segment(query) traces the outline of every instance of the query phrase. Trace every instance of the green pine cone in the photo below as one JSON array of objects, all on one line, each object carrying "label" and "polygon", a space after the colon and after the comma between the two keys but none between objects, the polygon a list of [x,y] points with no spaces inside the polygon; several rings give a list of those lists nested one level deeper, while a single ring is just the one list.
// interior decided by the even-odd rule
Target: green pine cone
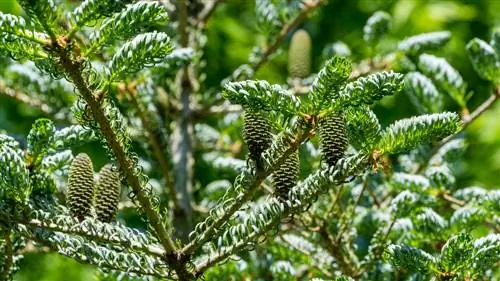
[{"label": "green pine cone", "polygon": [[93,191],[94,186],[92,161],[88,155],[84,153],[79,153],[73,160],[70,167],[68,181],[67,204],[71,215],[78,218],[81,222],[86,216],[91,216],[92,201],[94,192]]},{"label": "green pine cone", "polygon": [[275,196],[282,200],[287,200],[289,191],[297,184],[299,171],[299,155],[298,151],[294,151],[290,156],[286,158],[283,164],[275,171],[273,175],[273,179],[275,190],[274,192]]},{"label": "green pine cone", "polygon": [[111,164],[107,164],[100,170],[99,174],[99,178],[96,187],[96,191],[95,206],[97,217],[100,221],[105,222],[110,222],[114,219],[117,209],[120,196],[120,187],[121,187],[119,175],[118,171],[113,171],[113,168]]},{"label": "green pine cone", "polygon": [[296,31],[292,37],[289,49],[288,66],[288,70],[291,77],[305,78],[310,74],[311,70],[311,54],[312,44],[311,39],[307,31],[303,29]]},{"label": "green pine cone", "polygon": [[246,109],[244,113],[244,124],[243,137],[247,145],[249,150],[250,158],[256,162],[257,168],[262,168],[262,162],[261,155],[265,150],[269,148],[272,142],[272,137],[270,124],[266,118],[262,113],[255,111]]},{"label": "green pine cone", "polygon": [[329,166],[334,166],[337,162],[337,161],[343,157],[347,148],[348,142],[345,122],[344,118],[342,114],[333,114],[321,120],[318,125],[322,148],[323,158]]}]

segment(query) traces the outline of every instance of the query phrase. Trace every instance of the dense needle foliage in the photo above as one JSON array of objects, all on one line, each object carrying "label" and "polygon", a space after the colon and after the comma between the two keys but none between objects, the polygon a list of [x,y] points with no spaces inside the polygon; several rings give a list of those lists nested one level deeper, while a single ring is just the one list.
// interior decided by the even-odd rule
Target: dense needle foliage
[{"label": "dense needle foliage", "polygon": [[[455,174],[467,146],[462,131],[500,98],[500,31],[493,32],[490,38],[473,38],[462,51],[470,57],[470,65],[488,87],[491,95],[475,110],[468,110],[473,89],[448,59],[435,53],[454,37],[446,30],[413,35],[380,47],[393,26],[391,13],[377,10],[365,23],[362,39],[370,55],[359,60],[352,57],[348,46],[340,41],[326,47],[321,67],[314,71],[311,54],[314,43],[306,30],[297,27],[327,4],[324,0],[282,1],[256,0],[255,18],[266,42],[252,51],[249,60],[215,86],[205,85],[204,51],[208,19],[221,1],[176,1],[88,0],[82,1],[18,0],[23,16],[0,12],[0,94],[37,110],[43,117],[37,119],[26,136],[0,130],[0,280],[15,280],[26,254],[54,252],[95,268],[95,280],[496,280],[500,279],[500,190],[459,186]],[[290,34],[288,80],[277,84],[255,76],[259,69],[277,53]],[[397,94],[413,105],[418,114],[382,125],[372,107]],[[101,168],[94,167],[97,154],[88,147],[99,141],[106,156]],[[459,110],[445,110],[446,102]]]}]

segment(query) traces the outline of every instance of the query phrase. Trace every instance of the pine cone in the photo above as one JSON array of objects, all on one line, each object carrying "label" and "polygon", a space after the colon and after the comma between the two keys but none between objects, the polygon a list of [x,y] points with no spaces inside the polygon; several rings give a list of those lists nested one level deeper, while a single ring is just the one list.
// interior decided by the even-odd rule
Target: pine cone
[{"label": "pine cone", "polygon": [[270,147],[272,140],[271,129],[266,117],[259,112],[251,110],[245,110],[244,115],[244,124],[243,137],[248,146],[250,158],[255,161],[258,169],[263,167],[261,155],[264,151]]},{"label": "pine cone", "polygon": [[119,173],[113,170],[112,164],[107,164],[100,170],[99,175],[99,179],[96,186],[96,192],[95,205],[97,217],[101,221],[106,222],[110,222],[114,219],[117,209],[120,196],[120,182]]},{"label": "pine cone", "polygon": [[291,189],[297,184],[299,171],[299,152],[295,150],[290,156],[286,158],[283,164],[274,172],[273,177],[275,192],[274,191],[275,196],[284,201],[288,199],[288,194]]},{"label": "pine cone", "polygon": [[318,125],[322,148],[323,158],[329,166],[334,166],[337,162],[337,161],[343,157],[347,148],[348,142],[346,131],[345,122],[344,118],[342,114],[333,114],[321,120]]},{"label": "pine cone", "polygon": [[295,77],[302,78],[306,77],[310,74],[311,68],[311,45],[312,47],[311,39],[307,31],[301,29],[295,32],[291,40],[289,49],[288,66],[288,70],[291,77]]},{"label": "pine cone", "polygon": [[93,169],[92,162],[89,156],[84,153],[80,153],[73,160],[70,167],[68,181],[67,204],[70,212],[72,216],[76,217],[81,221],[87,216],[91,216],[94,183],[93,178]]}]

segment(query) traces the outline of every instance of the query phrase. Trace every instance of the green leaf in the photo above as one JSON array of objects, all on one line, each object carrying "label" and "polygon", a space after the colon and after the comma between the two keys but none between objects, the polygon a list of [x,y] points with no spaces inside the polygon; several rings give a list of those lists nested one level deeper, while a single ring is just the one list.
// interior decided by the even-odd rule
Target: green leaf
[{"label": "green leaf", "polygon": [[52,148],[56,150],[60,150],[70,148],[74,146],[81,145],[89,142],[96,141],[97,139],[92,129],[78,125],[73,125],[54,132],[53,136],[51,140],[51,144]]},{"label": "green leaf", "polygon": [[392,177],[390,183],[391,186],[399,190],[405,190],[407,189],[419,193],[424,191],[430,187],[430,183],[427,178],[420,175],[408,174],[399,172],[395,172]]},{"label": "green leaf", "polygon": [[49,141],[53,135],[55,130],[54,124],[51,120],[43,118],[36,120],[31,129],[28,135],[27,140],[28,151],[35,160],[34,161],[35,166],[39,164],[39,163],[47,152],[49,148]]},{"label": "green leaf", "polygon": [[345,112],[347,123],[347,129],[349,137],[350,142],[357,148],[361,148],[367,151],[371,151],[380,139],[381,135],[381,126],[377,117],[371,109],[367,106],[361,106],[356,108],[348,108]]},{"label": "green leaf", "polygon": [[288,261],[284,261],[283,260],[275,262],[271,265],[270,270],[273,277],[273,280],[296,280],[296,271],[292,264]]},{"label": "green leaf", "polygon": [[163,5],[158,2],[138,2],[134,4],[127,5],[125,9],[104,20],[99,29],[90,35],[91,42],[89,48],[90,50],[98,48],[111,41],[119,39],[126,39],[135,35],[140,31],[149,26],[160,25],[164,25],[168,22],[168,17],[166,9]]},{"label": "green leaf", "polygon": [[461,124],[459,116],[455,113],[446,112],[427,115],[416,116],[406,119],[398,120],[387,128],[383,134],[378,146],[378,147],[382,153],[391,153],[413,149],[414,148],[421,144],[434,142],[442,139],[459,131]]},{"label": "green leaf", "polygon": [[372,104],[376,101],[381,99],[385,96],[394,94],[400,91],[403,87],[403,75],[401,74],[390,71],[385,71],[359,78],[359,79],[346,85],[337,98],[333,101],[335,109],[340,109],[349,106],[357,107],[359,106]]},{"label": "green leaf", "polygon": [[472,238],[469,234],[464,233],[452,236],[446,243],[441,250],[440,260],[438,265],[441,271],[450,272],[460,271],[464,267],[468,265],[472,252]]},{"label": "green leaf", "polygon": [[17,60],[27,58],[33,60],[46,58],[47,54],[43,52],[42,47],[44,45],[48,42],[48,36],[42,33],[36,32],[26,29],[26,23],[23,18],[0,12],[0,54],[5,54]]},{"label": "green leaf", "polygon": [[26,203],[30,193],[28,177],[29,175],[23,159],[23,151],[17,148],[17,149],[11,146],[6,142],[0,144],[0,201],[10,199],[22,204]]},{"label": "green leaf", "polygon": [[352,66],[350,61],[344,57],[336,56],[327,61],[324,67],[319,72],[312,85],[312,89],[310,94],[316,110],[321,109],[321,105],[326,102],[331,102],[339,96],[339,92],[349,77]]},{"label": "green leaf", "polygon": [[441,147],[439,149],[431,158],[428,163],[434,166],[438,166],[444,164],[448,162],[450,163],[457,160],[464,154],[467,147],[466,139],[458,138],[450,141],[445,144]]},{"label": "green leaf", "polygon": [[261,110],[268,111],[277,110],[281,112],[294,115],[300,105],[300,101],[298,98],[284,90],[278,85],[271,85],[265,81],[258,81],[247,80],[247,81],[227,83],[223,88],[222,94],[224,98],[234,104],[238,104],[256,110]]},{"label": "green leaf", "polygon": [[53,0],[16,0],[22,6],[24,10],[35,24],[37,26],[46,30],[46,31],[50,32],[49,28],[52,28],[53,23],[57,20],[59,14],[58,9],[58,4]]},{"label": "green leaf", "polygon": [[433,79],[436,85],[443,91],[448,93],[461,107],[465,107],[467,99],[466,95],[467,93],[467,86],[460,74],[443,58],[442,58],[427,54],[423,54],[419,56],[419,61],[418,65],[422,72]]},{"label": "green leaf", "polygon": [[386,34],[390,27],[391,21],[391,16],[385,12],[381,11],[377,11],[369,18],[366,24],[363,29],[364,35],[363,37],[366,42],[370,43],[373,47],[380,39],[382,37]]},{"label": "green leaf", "polygon": [[428,168],[425,172],[425,176],[430,180],[432,186],[440,188],[444,187],[445,188],[450,188],[454,186],[455,184],[455,178],[451,171],[447,165],[442,165],[438,166],[432,166]]},{"label": "green leaf", "polygon": [[431,79],[422,74],[418,72],[411,72],[405,75],[405,88],[410,100],[415,106],[420,113],[437,113],[442,111],[444,102],[443,97],[438,91],[433,83]]},{"label": "green leaf", "polygon": [[133,2],[133,0],[110,0],[106,1],[98,0],[84,0],[72,13],[68,14],[74,25],[81,27],[91,22],[99,19],[105,16],[111,16],[115,12],[119,11],[124,8],[128,4]]},{"label": "green leaf", "polygon": [[405,39],[398,44],[398,49],[403,52],[409,55],[417,55],[423,52],[428,50],[437,49],[445,45],[449,41],[451,37],[451,33],[448,31],[439,31],[435,32],[420,34],[415,36],[409,37]]},{"label": "green leaf", "polygon": [[397,245],[391,244],[387,249],[385,253],[385,258],[393,265],[397,267],[403,268],[413,272],[418,272],[426,274],[435,270],[437,261],[435,257],[426,252],[422,250],[405,245]]},{"label": "green leaf", "polygon": [[415,203],[418,201],[418,195],[412,192],[405,190],[392,199],[391,204],[391,210],[394,215],[396,218],[400,218],[408,216],[414,208]]},{"label": "green leaf", "polygon": [[491,42],[490,40],[490,45],[494,48],[497,55],[498,56],[500,56],[500,30],[497,30],[493,32]]},{"label": "green leaf", "polygon": [[455,211],[450,219],[450,223],[455,227],[460,230],[467,229],[472,229],[476,227],[485,221],[487,217],[487,212],[482,209],[474,207],[469,206],[465,206],[460,208]]},{"label": "green leaf", "polygon": [[438,236],[443,234],[443,231],[448,225],[447,221],[443,217],[436,213],[433,209],[425,207],[415,216],[413,221],[415,226],[418,231],[428,234],[432,234]]},{"label": "green leaf", "polygon": [[255,0],[255,10],[257,18],[257,23],[258,23],[257,27],[266,34],[273,34],[277,32],[280,28],[282,24],[279,18],[278,11],[275,5],[271,1],[267,0]]},{"label": "green leaf", "polygon": [[129,41],[123,44],[123,45],[112,58],[109,64],[110,73],[110,81],[127,73],[134,73],[139,71],[145,67],[156,64],[161,63],[166,56],[171,53],[173,47],[168,36],[164,33],[155,31],[155,32],[141,34]]},{"label": "green leaf", "polygon": [[483,78],[487,80],[492,81],[495,83],[500,83],[500,57],[490,45],[484,41],[477,38],[473,38],[466,46],[469,57],[477,73]]},{"label": "green leaf", "polygon": [[500,255],[500,234],[490,234],[485,237],[479,238],[473,242],[472,267],[477,271],[479,275],[486,270],[491,269],[494,264],[498,262],[498,258]]}]

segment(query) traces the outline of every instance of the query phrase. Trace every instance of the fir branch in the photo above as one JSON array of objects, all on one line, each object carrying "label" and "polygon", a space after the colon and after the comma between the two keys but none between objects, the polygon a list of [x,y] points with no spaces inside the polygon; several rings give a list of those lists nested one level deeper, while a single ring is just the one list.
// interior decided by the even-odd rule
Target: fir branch
[{"label": "fir branch", "polygon": [[[268,163],[266,170],[256,174],[255,176],[246,172],[244,172],[236,179],[247,184],[243,187],[238,188],[244,188],[244,192],[237,197],[230,205],[223,209],[223,213],[217,215],[216,219],[212,221],[210,216],[208,222],[204,222],[209,224],[202,233],[198,234],[193,240],[182,249],[182,253],[190,254],[200,247],[206,242],[214,238],[213,236],[224,223],[246,202],[251,199],[252,196],[265,179],[290,156],[309,135],[310,131],[309,130],[301,130],[294,136],[285,135],[280,142],[284,142],[289,143],[289,146],[283,150],[282,154],[274,155],[274,157],[269,157],[267,158],[273,160],[273,163]],[[245,180],[242,178],[248,178]]]},{"label": "fir branch", "polygon": [[[457,134],[463,131],[485,112],[493,106],[500,98],[500,86],[496,87],[492,93],[487,100],[486,100],[480,105],[470,114],[465,114],[462,118],[462,125],[459,130],[453,134],[447,137],[441,141],[432,149],[431,153],[429,153],[430,157],[436,154],[439,150],[441,148],[454,139]],[[417,172],[420,173],[424,171],[429,163],[429,160],[422,165],[421,164]]]},{"label": "fir branch", "polygon": [[151,244],[153,241],[147,235],[121,225],[116,225],[104,223],[93,219],[87,219],[81,222],[72,217],[60,215],[56,216],[52,216],[48,213],[41,211],[35,211],[35,218],[27,220],[21,220],[17,222],[33,229],[43,229],[48,231],[57,232],[73,235],[77,235],[100,244],[112,244],[122,246],[129,249],[162,258],[166,252],[158,245]]},{"label": "fir branch", "polygon": [[[175,246],[166,229],[162,219],[155,210],[149,196],[142,187],[141,182],[134,172],[132,160],[127,155],[124,149],[117,138],[117,134],[112,129],[110,122],[106,117],[104,112],[88,84],[83,77],[82,71],[84,68],[81,61],[74,61],[65,50],[56,45],[54,48],[61,61],[62,66],[75,86],[86,101],[90,109],[94,119],[99,125],[101,131],[104,136],[109,147],[112,151],[126,180],[135,193],[145,212],[150,224],[155,231],[158,238],[168,254],[175,251]],[[173,265],[179,275],[187,273],[183,265],[175,262]]]}]

